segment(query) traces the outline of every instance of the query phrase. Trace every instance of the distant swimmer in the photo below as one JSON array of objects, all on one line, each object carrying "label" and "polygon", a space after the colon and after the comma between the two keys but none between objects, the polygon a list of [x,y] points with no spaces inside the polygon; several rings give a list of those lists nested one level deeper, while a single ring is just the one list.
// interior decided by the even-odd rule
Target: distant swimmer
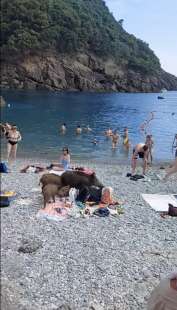
[{"label": "distant swimmer", "polygon": [[106,130],[105,134],[107,137],[111,137],[113,134],[112,129],[110,128],[107,130]]},{"label": "distant swimmer", "polygon": [[134,175],[137,164],[138,157],[139,158],[143,160],[143,174],[145,174],[147,169],[148,155],[149,150],[147,145],[142,143],[138,143],[140,144],[137,144],[133,150],[132,160],[131,164],[132,168],[132,175]]},{"label": "distant swimmer", "polygon": [[115,149],[117,147],[119,139],[119,135],[117,131],[118,130],[115,130],[111,137],[112,139],[112,148]]},{"label": "distant swimmer", "polygon": [[92,144],[97,145],[99,142],[96,138],[92,141]]},{"label": "distant swimmer", "polygon": [[128,128],[126,127],[124,128],[123,141],[123,145],[128,148],[130,146],[129,139],[129,135]]},{"label": "distant swimmer", "polygon": [[164,180],[167,180],[169,177],[170,176],[174,174],[177,174],[177,156],[172,166],[168,169],[164,178]]},{"label": "distant swimmer", "polygon": [[65,123],[63,123],[60,129],[62,133],[65,133],[67,129],[67,127]]},{"label": "distant swimmer", "polygon": [[82,129],[80,125],[78,125],[76,129],[76,134],[81,134],[82,133]]},{"label": "distant swimmer", "polygon": [[83,129],[87,132],[91,132],[92,130],[88,124],[86,128]]}]

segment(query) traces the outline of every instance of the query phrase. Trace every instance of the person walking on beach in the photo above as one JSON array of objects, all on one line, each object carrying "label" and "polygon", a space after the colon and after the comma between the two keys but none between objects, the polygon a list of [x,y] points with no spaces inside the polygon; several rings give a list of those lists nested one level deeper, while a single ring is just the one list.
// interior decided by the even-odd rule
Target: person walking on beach
[{"label": "person walking on beach", "polygon": [[153,158],[152,155],[154,143],[152,136],[153,135],[148,135],[147,134],[145,143],[148,147],[148,161],[151,165],[152,163]]},{"label": "person walking on beach", "polygon": [[115,149],[117,147],[119,139],[119,135],[117,131],[116,129],[111,137],[112,139],[112,149]]},{"label": "person walking on beach", "polygon": [[140,144],[137,144],[133,150],[131,166],[132,168],[132,175],[136,174],[135,173],[138,158],[141,158],[143,161],[143,175],[145,175],[147,169],[148,153],[149,150],[147,145],[142,143],[138,143]]},{"label": "person walking on beach", "polygon": [[20,142],[22,138],[20,133],[16,125],[12,125],[11,127],[7,127],[9,128],[6,134],[7,142],[7,161],[11,160],[9,159],[12,158],[14,160],[16,160],[16,156],[17,150],[18,142]]},{"label": "person walking on beach", "polygon": [[80,125],[78,125],[76,129],[76,134],[81,134],[82,133],[82,129]]}]

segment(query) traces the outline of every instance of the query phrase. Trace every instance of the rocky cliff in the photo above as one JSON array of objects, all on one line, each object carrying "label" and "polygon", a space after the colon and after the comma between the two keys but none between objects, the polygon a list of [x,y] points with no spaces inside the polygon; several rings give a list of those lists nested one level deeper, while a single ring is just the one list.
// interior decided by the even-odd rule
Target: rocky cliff
[{"label": "rocky cliff", "polygon": [[66,56],[60,56],[54,53],[48,54],[44,54],[32,55],[4,61],[1,68],[1,87],[6,88],[29,89],[69,90],[84,91],[109,91],[132,92],[157,92],[164,88],[168,90],[173,90],[177,89],[177,78],[167,73],[161,69],[156,75],[146,75],[134,71],[124,66],[118,65],[111,59],[104,61],[90,54],[78,54],[72,57]]}]

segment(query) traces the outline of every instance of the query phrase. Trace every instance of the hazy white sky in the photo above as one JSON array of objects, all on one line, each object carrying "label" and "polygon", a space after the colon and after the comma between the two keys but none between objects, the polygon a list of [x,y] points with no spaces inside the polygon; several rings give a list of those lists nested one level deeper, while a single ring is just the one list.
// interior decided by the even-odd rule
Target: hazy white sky
[{"label": "hazy white sky", "polygon": [[139,38],[147,42],[154,51],[159,58],[162,66],[165,70],[177,76],[177,0],[105,0],[105,1],[111,12],[112,12],[116,19],[124,19],[124,27],[128,32],[133,34]]}]

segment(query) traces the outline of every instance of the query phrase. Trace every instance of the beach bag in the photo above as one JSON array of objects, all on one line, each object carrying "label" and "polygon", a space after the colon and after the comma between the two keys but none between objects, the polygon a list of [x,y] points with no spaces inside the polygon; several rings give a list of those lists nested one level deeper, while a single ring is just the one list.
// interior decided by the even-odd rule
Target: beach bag
[{"label": "beach bag", "polygon": [[84,187],[80,187],[78,196],[77,196],[76,200],[81,202],[84,203],[88,200],[89,196],[90,196],[88,187],[86,186],[82,186]]},{"label": "beach bag", "polygon": [[0,162],[0,173],[8,173],[8,170],[6,164],[2,162],[1,164]]},{"label": "beach bag", "polygon": [[177,207],[175,207],[171,204],[169,204],[168,216],[169,215],[173,217],[177,217]]},{"label": "beach bag", "polygon": [[9,197],[5,196],[0,196],[0,207],[8,207],[10,205],[10,201]]},{"label": "beach bag", "polygon": [[105,217],[109,216],[110,212],[108,208],[100,208],[96,209],[93,213],[95,215],[101,217]]},{"label": "beach bag", "polygon": [[101,201],[102,189],[98,187],[94,186],[90,186],[92,187],[89,187],[89,196],[88,201],[95,202],[95,203],[99,203]]}]

